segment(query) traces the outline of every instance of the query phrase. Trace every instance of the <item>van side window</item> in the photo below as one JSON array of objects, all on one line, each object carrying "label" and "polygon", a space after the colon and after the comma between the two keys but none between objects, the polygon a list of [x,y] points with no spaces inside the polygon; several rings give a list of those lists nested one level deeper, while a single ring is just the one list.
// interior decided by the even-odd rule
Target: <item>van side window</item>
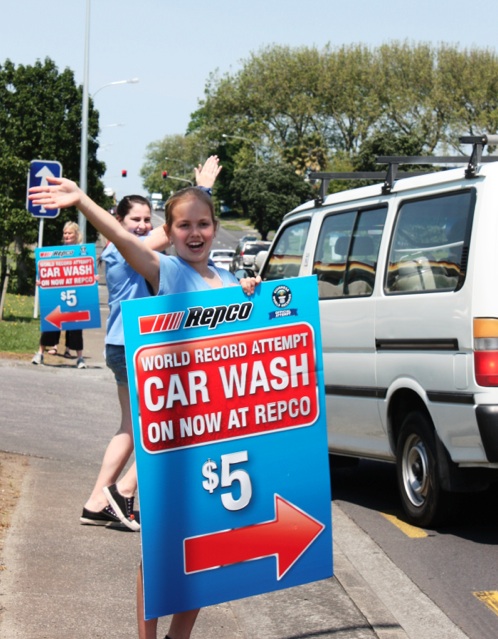
[{"label": "van side window", "polygon": [[471,228],[476,194],[472,190],[435,197],[403,202],[400,206],[391,244],[385,290],[386,294],[399,294],[458,290],[463,284],[465,277]]},{"label": "van side window", "polygon": [[319,237],[313,265],[313,274],[317,275],[318,280],[319,298],[324,299],[371,295],[374,285],[378,252],[387,213],[387,205],[374,209],[356,210],[332,214],[324,218]]},{"label": "van side window", "polygon": [[275,239],[272,252],[265,266],[264,272],[261,275],[264,280],[284,279],[298,276],[300,269],[310,225],[310,220],[308,219],[285,227],[282,233]]}]

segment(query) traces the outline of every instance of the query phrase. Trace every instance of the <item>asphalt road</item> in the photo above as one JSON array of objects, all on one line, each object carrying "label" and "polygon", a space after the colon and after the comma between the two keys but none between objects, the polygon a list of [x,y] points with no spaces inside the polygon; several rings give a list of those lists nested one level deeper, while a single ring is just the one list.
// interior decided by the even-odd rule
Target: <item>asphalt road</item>
[{"label": "asphalt road", "polygon": [[[140,557],[140,535],[79,525],[80,511],[94,482],[107,443],[117,427],[119,411],[113,374],[105,367],[103,352],[104,329],[85,330],[86,371],[76,369],[73,361],[57,358],[44,367],[0,358],[0,387],[2,391],[2,409],[0,415],[0,450],[29,456],[29,467],[4,548],[5,570],[0,572],[0,636],[4,639],[121,639],[135,636],[135,576]],[[191,639],[215,637],[219,639],[376,639],[465,639],[466,635],[387,555],[382,548],[349,517],[339,504],[333,506],[334,578],[291,589],[210,607],[202,612]],[[103,325],[106,317],[105,285],[99,287]],[[166,632],[167,619],[161,620],[159,637]]]},{"label": "asphalt road", "polygon": [[[403,516],[396,486],[396,473],[393,465],[377,462],[362,461],[357,468],[333,471],[334,502],[382,548],[386,555],[458,625],[473,639],[497,639],[498,628],[496,552],[498,541],[498,514],[495,507],[498,495],[498,485],[481,493],[463,496],[452,522],[433,530],[416,530],[403,526]],[[489,601],[492,605],[485,605],[484,601]]]},{"label": "asphalt road", "polygon": [[[65,359],[53,366],[34,366],[28,362],[0,361],[0,385],[2,389],[2,410],[0,424],[0,448],[29,456],[29,467],[4,548],[5,570],[0,572],[0,636],[4,639],[121,639],[135,636],[135,575],[140,556],[140,535],[79,525],[80,510],[96,477],[105,446],[116,428],[119,413],[113,376],[104,365],[96,332],[87,331],[85,352],[88,368],[80,371]],[[465,639],[466,635],[427,597],[339,507],[332,506],[335,578],[203,609],[192,639],[306,639]],[[166,632],[167,619],[160,619],[160,637]]]}]

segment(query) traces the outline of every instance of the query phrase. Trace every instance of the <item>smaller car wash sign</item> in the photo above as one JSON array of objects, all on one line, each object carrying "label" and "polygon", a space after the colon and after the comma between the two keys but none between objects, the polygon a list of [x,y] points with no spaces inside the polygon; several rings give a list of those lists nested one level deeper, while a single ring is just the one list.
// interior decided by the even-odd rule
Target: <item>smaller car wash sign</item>
[{"label": "smaller car wash sign", "polygon": [[41,324],[39,330],[47,332],[59,330],[72,330],[96,328],[100,327],[101,323],[96,264],[96,252],[94,244],[80,244],[35,248],[37,280],[39,293]]},{"label": "smaller car wash sign", "polygon": [[262,283],[249,299],[238,286],[201,292],[128,301],[122,305],[139,485],[145,603],[145,615],[147,619],[315,581],[332,576],[331,502],[316,277]]}]

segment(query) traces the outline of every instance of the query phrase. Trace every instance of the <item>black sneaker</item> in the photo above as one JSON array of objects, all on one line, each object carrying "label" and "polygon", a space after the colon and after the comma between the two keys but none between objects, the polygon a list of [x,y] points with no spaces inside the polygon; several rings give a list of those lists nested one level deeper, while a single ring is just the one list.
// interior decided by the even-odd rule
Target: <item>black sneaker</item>
[{"label": "black sneaker", "polygon": [[80,523],[83,524],[88,525],[105,526],[111,523],[119,523],[120,519],[119,518],[114,511],[111,506],[107,505],[105,508],[98,512],[91,511],[85,508],[83,508],[82,516],[80,518]]},{"label": "black sneaker", "polygon": [[121,522],[132,531],[140,531],[140,524],[136,521],[133,509],[134,501],[134,497],[126,498],[118,490],[116,484],[114,484],[107,487],[104,487],[103,490],[111,506]]}]

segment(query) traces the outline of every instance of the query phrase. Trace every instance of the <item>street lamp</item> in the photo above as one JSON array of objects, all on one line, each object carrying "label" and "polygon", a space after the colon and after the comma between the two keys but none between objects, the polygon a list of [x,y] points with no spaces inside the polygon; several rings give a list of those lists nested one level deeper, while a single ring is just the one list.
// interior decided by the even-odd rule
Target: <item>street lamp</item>
[{"label": "street lamp", "polygon": [[92,99],[103,89],[110,86],[113,86],[125,84],[131,84],[138,83],[140,79],[135,77],[130,79],[111,82],[102,86],[92,95]]},{"label": "street lamp", "polygon": [[[85,45],[84,54],[84,66],[83,87],[82,110],[81,149],[80,147],[80,187],[86,194],[87,186],[88,141],[88,121],[89,99],[88,87],[89,83],[89,44],[90,22],[90,0],[86,1]],[[83,243],[86,243],[86,218],[80,211],[78,214],[78,223],[82,236]]]},{"label": "street lamp", "polygon": [[[90,12],[91,0],[86,0],[86,7],[85,38],[84,61],[83,88],[82,109],[81,145],[80,156],[80,177],[79,184],[81,189],[86,193],[87,189],[88,153],[88,125],[89,103],[89,46],[90,24]],[[138,77],[126,80],[122,80],[109,83],[99,88],[92,96],[94,98],[97,93],[106,87],[123,84],[135,83],[139,82]],[[86,218],[82,213],[78,213],[78,222],[82,235],[83,243],[86,243]]]},{"label": "street lamp", "polygon": [[182,163],[184,167],[185,172],[186,172],[190,169],[191,169],[195,168],[193,167],[183,160],[182,159],[170,157],[166,156],[165,159],[166,160],[178,162]]},{"label": "street lamp", "polygon": [[187,179],[175,176],[169,175],[168,174],[168,179],[175,180],[187,183],[191,186],[193,186],[193,182]]},{"label": "street lamp", "polygon": [[259,163],[259,156],[258,147],[256,143],[252,140],[246,137],[235,135],[231,135],[222,133],[222,137],[225,138],[229,138],[241,140],[247,142],[252,145],[254,149],[255,155],[256,164]]}]

